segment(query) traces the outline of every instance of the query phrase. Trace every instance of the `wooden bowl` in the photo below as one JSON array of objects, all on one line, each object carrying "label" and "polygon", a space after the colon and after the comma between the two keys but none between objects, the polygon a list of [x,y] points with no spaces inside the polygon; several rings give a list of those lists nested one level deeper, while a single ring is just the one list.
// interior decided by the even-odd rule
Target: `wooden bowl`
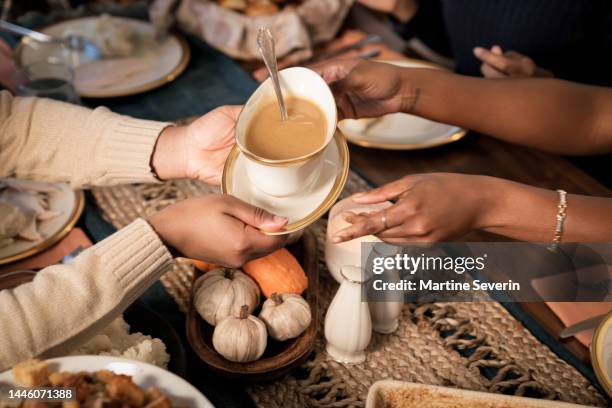
[{"label": "wooden bowl", "polygon": [[[296,338],[281,342],[269,338],[266,350],[260,359],[252,362],[244,363],[238,363],[227,360],[214,350],[212,343],[212,337],[214,328],[201,318],[191,303],[186,322],[188,340],[196,353],[212,370],[225,377],[247,381],[269,381],[279,378],[301,364],[306,360],[313,348],[318,326],[318,292],[319,288],[318,275],[317,248],[316,238],[310,229],[306,229],[301,239],[294,244],[287,247],[300,263],[304,269],[309,279],[309,286],[302,296],[306,299],[310,306],[312,314],[312,320],[310,325],[301,335]],[[196,278],[202,275],[196,270]],[[258,312],[258,308],[254,314]]]}]

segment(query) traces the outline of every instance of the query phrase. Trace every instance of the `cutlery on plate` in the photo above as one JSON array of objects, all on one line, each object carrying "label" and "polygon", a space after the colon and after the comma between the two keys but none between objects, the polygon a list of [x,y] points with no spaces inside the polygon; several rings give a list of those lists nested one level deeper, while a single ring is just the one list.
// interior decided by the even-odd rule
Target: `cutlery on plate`
[{"label": "cutlery on plate", "polygon": [[570,326],[564,329],[560,333],[560,338],[563,339],[571,337],[581,332],[588,330],[593,329],[604,319],[606,315],[604,314],[602,315],[598,315],[588,319],[581,321]]},{"label": "cutlery on plate", "polygon": [[100,59],[102,55],[100,48],[91,41],[81,36],[70,34],[64,37],[58,37],[52,36],[33,30],[14,24],[4,20],[0,20],[0,30],[14,34],[23,36],[42,43],[57,43],[62,44],[71,50],[84,53],[88,57],[91,59]]},{"label": "cutlery on plate", "polygon": [[378,35],[369,35],[363,39],[351,44],[326,52],[317,55],[310,58],[310,59],[305,62],[309,64],[316,62],[319,62],[323,60],[331,59],[343,54],[352,50],[357,49],[369,44],[382,42],[382,38]]}]

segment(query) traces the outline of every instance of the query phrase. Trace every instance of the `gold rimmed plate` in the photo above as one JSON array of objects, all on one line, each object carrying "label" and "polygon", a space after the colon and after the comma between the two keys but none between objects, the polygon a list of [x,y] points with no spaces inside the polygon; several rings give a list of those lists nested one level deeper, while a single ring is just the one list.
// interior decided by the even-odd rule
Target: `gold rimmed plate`
[{"label": "gold rimmed plate", "polygon": [[322,153],[323,157],[321,171],[313,183],[298,194],[285,197],[276,197],[264,193],[252,185],[246,173],[245,163],[247,159],[235,145],[227,158],[223,172],[222,187],[223,194],[229,194],[255,206],[260,207],[272,213],[287,217],[289,221],[287,226],[283,230],[275,232],[264,232],[269,235],[280,235],[292,233],[301,230],[321,217],[333,204],[337,199],[344,186],[348,175],[349,165],[349,156],[348,147],[344,138],[340,132],[336,131],[333,139]]},{"label": "gold rimmed plate", "polygon": [[[363,147],[396,150],[414,150],[430,148],[454,142],[464,137],[466,133],[464,129],[454,126],[432,121],[412,115],[401,113],[395,113],[372,119],[347,119],[340,122],[339,127],[349,142]],[[430,63],[417,60],[398,60],[396,61],[380,61],[402,67],[417,68],[444,69]]]},{"label": "gold rimmed plate", "polygon": [[[214,408],[211,402],[196,388],[184,379],[173,373],[160,367],[133,359],[112,356],[98,355],[73,355],[45,360],[48,364],[51,372],[65,372],[74,373],[86,371],[91,372],[105,370],[131,377],[130,381],[143,389],[154,387],[167,395],[169,402],[160,406],[179,406],[189,408]],[[0,384],[13,388],[18,387],[11,369],[7,371],[0,373]],[[0,403],[4,403],[6,393],[3,393]],[[52,404],[41,403],[37,406],[51,406]],[[77,402],[76,406],[84,406]],[[126,403],[122,406],[131,406]],[[11,406],[15,406],[11,401]],[[24,404],[28,406],[29,402]],[[69,404],[60,404],[64,406]]]},{"label": "gold rimmed plate", "polygon": [[594,333],[592,342],[590,346],[591,361],[596,375],[601,385],[609,396],[612,398],[612,312],[609,312],[606,316],[600,323]]},{"label": "gold rimmed plate", "polygon": [[[58,60],[78,65],[75,70],[75,87],[80,97],[107,98],[133,95],[151,90],[173,81],[185,70],[190,58],[190,50],[186,40],[173,32],[160,42],[155,41],[155,29],[149,22],[125,17],[113,17],[134,31],[134,54],[124,58],[111,58],[94,61],[88,61],[69,55],[67,50],[22,39],[16,51],[17,59],[21,66],[43,60]],[[57,36],[63,36],[68,32],[88,37],[95,33],[95,28],[99,17],[85,17],[56,23],[40,30],[44,33]]]},{"label": "gold rimmed plate", "polygon": [[85,202],[84,194],[81,190],[76,191],[72,189],[66,184],[57,183],[58,191],[51,194],[49,198],[49,206],[51,211],[59,211],[61,214],[49,220],[39,222],[38,229],[44,238],[42,241],[29,241],[17,239],[12,243],[6,246],[0,248],[0,265],[17,261],[39,253],[56,243],[69,233],[76,223],[83,211]]}]

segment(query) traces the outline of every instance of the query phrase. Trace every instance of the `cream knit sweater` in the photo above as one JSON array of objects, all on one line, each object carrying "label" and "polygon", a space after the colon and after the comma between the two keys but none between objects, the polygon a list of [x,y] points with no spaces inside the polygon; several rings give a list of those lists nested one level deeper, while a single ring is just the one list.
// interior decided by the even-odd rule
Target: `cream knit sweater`
[{"label": "cream knit sweater", "polygon": [[[115,318],[166,271],[171,261],[171,255],[147,222],[139,219],[101,242],[83,252],[69,265],[53,265],[39,272],[31,283],[22,285],[15,289],[0,291],[0,372],[20,361],[33,356],[49,357],[64,354],[91,336]],[[44,99],[12,97],[10,93],[3,90],[0,94],[0,177],[9,176],[39,180],[69,182],[75,187],[157,181],[150,170],[150,159],[156,140],[162,129],[170,124],[135,119],[113,113],[105,108],[89,109]]]}]

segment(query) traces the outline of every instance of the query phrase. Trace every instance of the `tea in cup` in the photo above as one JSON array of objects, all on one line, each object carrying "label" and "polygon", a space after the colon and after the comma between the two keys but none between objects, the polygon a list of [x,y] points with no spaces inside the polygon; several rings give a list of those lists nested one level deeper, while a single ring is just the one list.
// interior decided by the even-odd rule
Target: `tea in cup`
[{"label": "tea in cup", "polygon": [[246,158],[246,172],[251,182],[260,190],[270,195],[280,197],[291,195],[307,190],[320,173],[322,153],[332,139],[336,128],[337,116],[335,101],[330,89],[323,79],[313,71],[305,68],[295,67],[279,71],[279,78],[289,117],[287,121],[281,121],[280,111],[270,79],[266,80],[247,101],[238,119],[236,130],[237,145]]}]

